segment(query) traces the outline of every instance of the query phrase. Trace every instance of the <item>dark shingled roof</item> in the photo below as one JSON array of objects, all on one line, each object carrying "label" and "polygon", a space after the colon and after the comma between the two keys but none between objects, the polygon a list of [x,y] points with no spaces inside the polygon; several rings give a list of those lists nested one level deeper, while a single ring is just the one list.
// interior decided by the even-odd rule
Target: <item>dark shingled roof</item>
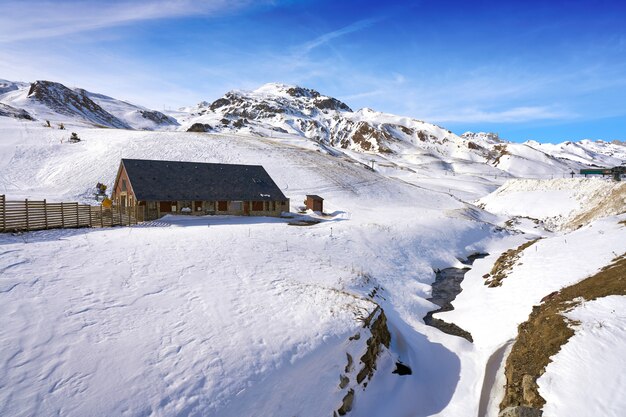
[{"label": "dark shingled roof", "polygon": [[323,198],[317,195],[306,195],[307,198],[310,198],[314,200],[324,200]]},{"label": "dark shingled roof", "polygon": [[278,201],[287,199],[262,166],[254,165],[242,165],[210,163],[163,161],[155,160],[122,159],[122,163],[125,168],[136,199],[140,201],[160,201],[193,200],[212,201],[223,200],[236,201],[240,200],[261,201]]}]

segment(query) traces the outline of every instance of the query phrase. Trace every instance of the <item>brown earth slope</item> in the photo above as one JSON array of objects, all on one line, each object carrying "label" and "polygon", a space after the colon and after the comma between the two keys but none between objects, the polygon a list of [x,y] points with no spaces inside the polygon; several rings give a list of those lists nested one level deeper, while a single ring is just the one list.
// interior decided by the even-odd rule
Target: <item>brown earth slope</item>
[{"label": "brown earth slope", "polygon": [[546,401],[539,395],[536,381],[544,372],[552,356],[556,354],[574,333],[573,329],[568,326],[567,319],[561,314],[572,309],[585,300],[591,300],[612,295],[626,295],[626,254],[614,259],[612,264],[604,268],[597,274],[569,287],[548,295],[542,300],[542,304],[534,307],[529,319],[518,327],[518,336],[506,363],[505,375],[507,380],[504,398],[500,405],[500,409],[516,406],[526,406],[541,409]]}]

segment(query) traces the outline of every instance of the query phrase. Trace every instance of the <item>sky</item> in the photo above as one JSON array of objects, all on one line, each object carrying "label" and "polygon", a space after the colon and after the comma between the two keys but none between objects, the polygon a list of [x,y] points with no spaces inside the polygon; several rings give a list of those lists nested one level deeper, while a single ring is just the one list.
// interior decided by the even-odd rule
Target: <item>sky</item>
[{"label": "sky", "polygon": [[270,81],[300,85],[340,99],[354,109],[365,107],[439,124],[459,134],[469,130],[494,132],[511,141],[537,140],[545,143],[585,139],[626,140],[626,1],[458,1],[436,0],[415,1],[321,0],[155,0],[133,1],[58,0],[54,1],[0,0],[0,78],[15,81],[53,80],[160,110],[174,109],[216,99],[231,89],[250,90]]}]

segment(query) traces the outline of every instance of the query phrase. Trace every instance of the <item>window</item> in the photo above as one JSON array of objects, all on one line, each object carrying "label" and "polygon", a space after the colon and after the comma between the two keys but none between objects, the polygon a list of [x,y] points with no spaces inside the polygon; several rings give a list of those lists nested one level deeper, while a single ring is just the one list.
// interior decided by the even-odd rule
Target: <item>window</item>
[{"label": "window", "polygon": [[263,211],[263,202],[261,201],[253,201],[252,204],[252,210],[255,211]]},{"label": "window", "polygon": [[201,212],[203,208],[203,204],[202,201],[195,201],[194,204],[195,210],[199,212],[200,210]]},{"label": "window", "polygon": [[127,191],[127,184],[125,179],[122,179],[122,187],[121,191]]},{"label": "window", "polygon": [[227,205],[227,201],[218,201],[218,211],[226,211],[228,210]]},{"label": "window", "polygon": [[232,201],[231,204],[231,210],[236,211],[241,211],[242,209],[243,202],[241,201]]}]

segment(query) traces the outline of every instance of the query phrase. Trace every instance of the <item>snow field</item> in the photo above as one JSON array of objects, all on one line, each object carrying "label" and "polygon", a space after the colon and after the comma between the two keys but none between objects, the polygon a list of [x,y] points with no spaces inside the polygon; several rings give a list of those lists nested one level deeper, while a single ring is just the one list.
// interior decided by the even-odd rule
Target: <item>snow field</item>
[{"label": "snow field", "polygon": [[[548,180],[522,179],[511,179],[494,192],[478,200],[477,203],[490,212],[508,216],[522,216],[531,217],[542,221],[551,229],[559,230],[574,227],[570,223],[574,218],[588,213],[590,217],[587,221],[602,216],[620,214],[626,211],[626,198],[623,184],[600,178],[563,178]],[[625,198],[623,203],[607,201],[607,197],[615,192],[615,198]]]},{"label": "snow field", "polygon": [[[617,252],[626,250],[620,216],[599,221],[570,233],[547,233],[533,229],[532,234],[511,235],[494,227],[503,220],[460,201],[457,197],[480,196],[494,188],[493,167],[469,174],[471,166],[462,165],[469,175],[444,176],[440,161],[411,172],[402,161],[374,173],[349,157],[350,152],[337,156],[300,138],[256,138],[247,136],[89,129],[73,124],[63,131],[0,119],[0,191],[11,199],[24,198],[90,202],[96,181],[112,185],[121,158],[146,158],[263,165],[297,210],[306,193],[322,194],[328,216],[312,227],[290,227],[281,219],[219,217],[167,217],[149,227],[34,232],[19,236],[0,236],[0,313],[7,324],[0,329],[0,415],[119,415],[138,416],[201,415],[237,416],[246,415],[332,415],[346,392],[337,387],[349,352],[358,362],[368,337],[361,320],[375,305],[364,298],[378,287],[374,301],[384,308],[392,335],[391,348],[380,356],[377,371],[365,390],[351,382],[356,394],[352,416],[430,416],[462,417],[479,414],[487,365],[493,353],[515,335],[517,326],[544,295],[567,284],[579,281],[609,262]],[[438,316],[473,333],[475,344],[424,325],[422,317],[436,306],[428,301],[435,269],[462,265],[459,260],[475,252],[490,252],[491,256],[476,261],[462,284],[464,290],[453,303],[456,310]],[[529,247],[501,288],[485,288],[482,277],[501,253],[539,235],[548,237]],[[522,216],[533,210],[550,212],[552,201],[543,197],[532,199],[532,188],[514,202]],[[391,373],[398,359],[412,368],[414,375],[401,377]],[[84,141],[76,144],[60,143],[74,129]],[[567,210],[576,198],[571,193],[559,210]],[[359,331],[360,340],[348,340]]]},{"label": "snow field", "polygon": [[[442,319],[453,322],[472,333],[476,346],[497,346],[516,336],[517,325],[526,320],[534,304],[538,304],[544,296],[554,291],[577,282],[593,274],[609,263],[619,254],[626,253],[625,227],[617,222],[626,218],[626,216],[605,218],[572,232],[542,239],[523,251],[514,268],[502,282],[502,286],[491,288],[484,285],[483,275],[489,272],[496,258],[502,253],[502,249],[493,250],[489,257],[476,260],[472,269],[466,275],[462,285],[463,290],[454,302],[455,310],[437,315]],[[520,244],[527,240],[523,237],[516,237]]]},{"label": "snow field", "polygon": [[[348,337],[361,330],[361,319],[376,307],[372,302],[324,286],[299,282],[292,277],[299,273],[298,266],[285,256],[284,262],[267,255],[276,249],[252,239],[245,240],[246,226],[230,226],[226,235],[205,226],[173,227],[153,227],[83,231],[56,231],[31,233],[25,245],[21,237],[3,236],[1,243],[2,277],[0,291],[4,324],[0,332],[1,348],[2,415],[199,415],[252,415],[259,398],[250,392],[265,391],[268,409],[313,416],[326,413],[341,403],[337,383],[349,347]],[[281,379],[282,372],[291,375],[280,393],[264,385],[267,378]],[[360,353],[368,336],[365,332],[352,349]],[[306,358],[314,352],[316,372],[312,372]],[[307,398],[311,389],[318,393],[314,402]],[[272,226],[258,226],[254,231],[261,233]],[[282,404],[287,393],[293,402]],[[229,243],[227,251],[215,250]]]},{"label": "snow field", "polygon": [[546,417],[573,415],[584,417],[598,416],[615,417],[622,416],[626,406],[626,365],[623,359],[623,353],[626,346],[626,296],[611,296],[585,302],[564,315],[569,319],[579,323],[571,325],[576,332],[553,358],[546,368],[546,372],[538,379],[539,393],[547,400],[543,410]]},{"label": "snow field", "polygon": [[[492,255],[476,260],[461,285],[463,289],[453,303],[455,310],[435,315],[440,319],[454,323],[472,334],[474,341],[472,354],[461,356],[461,381],[467,381],[463,385],[468,391],[465,396],[455,397],[442,415],[446,415],[456,403],[460,409],[468,398],[473,398],[465,408],[470,410],[475,403],[477,412],[481,390],[487,389],[492,392],[491,397],[502,393],[498,386],[484,387],[468,382],[482,379],[488,366],[488,362],[493,354],[516,337],[518,325],[527,319],[532,309],[545,295],[580,281],[592,275],[609,263],[618,255],[626,252],[625,228],[619,221],[626,219],[624,215],[600,220],[573,232],[547,236],[525,250],[511,272],[502,282],[502,286],[493,288],[485,287],[483,275],[489,272],[497,257],[508,248],[518,246],[530,236],[520,235],[496,242],[484,249]],[[485,409],[485,416],[497,416],[500,399],[492,400]],[[495,376],[496,381],[501,380],[504,369],[500,369]],[[580,380],[574,378],[570,384],[580,384]]]}]

